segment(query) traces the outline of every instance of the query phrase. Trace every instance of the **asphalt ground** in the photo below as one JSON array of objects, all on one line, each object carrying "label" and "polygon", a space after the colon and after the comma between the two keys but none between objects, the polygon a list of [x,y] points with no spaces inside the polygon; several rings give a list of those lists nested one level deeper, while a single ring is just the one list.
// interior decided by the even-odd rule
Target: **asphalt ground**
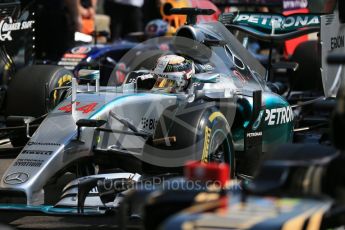
[{"label": "asphalt ground", "polygon": [[[34,212],[32,213],[24,212],[4,211],[0,211],[0,230],[6,229],[3,225],[11,227],[13,229],[55,229],[75,230],[96,229],[94,230],[103,229],[119,229],[118,224],[117,218],[116,214],[109,215],[100,217],[98,216],[85,217],[77,216],[51,216]],[[0,179],[4,173],[13,160],[14,159],[0,159]],[[136,220],[128,223],[128,229],[139,229],[140,223]],[[5,145],[0,148],[8,147],[10,147]]]}]

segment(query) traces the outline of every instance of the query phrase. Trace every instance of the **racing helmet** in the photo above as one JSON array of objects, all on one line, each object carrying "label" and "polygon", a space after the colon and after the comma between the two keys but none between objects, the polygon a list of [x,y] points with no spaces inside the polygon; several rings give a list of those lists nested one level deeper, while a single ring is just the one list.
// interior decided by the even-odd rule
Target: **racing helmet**
[{"label": "racing helmet", "polygon": [[165,36],[167,34],[168,30],[168,26],[169,26],[167,22],[160,19],[156,19],[151,21],[146,25],[145,30],[145,35],[150,38],[155,37]]},{"label": "racing helmet", "polygon": [[193,61],[181,56],[175,55],[166,55],[159,58],[153,71],[153,74],[156,79],[156,82],[152,90],[163,90],[167,92],[180,92],[186,89],[192,76],[195,74],[195,69]]}]

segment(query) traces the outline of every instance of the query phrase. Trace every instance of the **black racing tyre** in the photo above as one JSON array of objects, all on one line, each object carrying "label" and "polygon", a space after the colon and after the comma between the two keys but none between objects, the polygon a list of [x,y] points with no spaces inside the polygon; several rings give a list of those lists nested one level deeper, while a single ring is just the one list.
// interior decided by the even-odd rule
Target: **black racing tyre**
[{"label": "black racing tyre", "polygon": [[[235,162],[234,149],[229,125],[224,115],[215,106],[209,107],[206,106],[199,110],[194,110],[192,113],[183,111],[191,109],[188,107],[177,112],[178,108],[167,108],[167,114],[175,114],[175,116],[164,116],[164,112],[157,124],[154,136],[157,139],[165,137],[176,137],[176,142],[169,146],[152,146],[148,145],[144,148],[143,155],[143,172],[150,174],[174,172],[181,173],[184,163],[189,160],[198,160],[204,162],[224,162],[229,164],[231,168],[231,174],[234,175],[235,171]],[[179,158],[178,163],[175,167],[166,166],[162,166],[162,161],[171,162]],[[165,127],[170,127],[168,133]],[[149,163],[147,159],[153,159]]]},{"label": "black racing tyre", "polygon": [[204,136],[200,138],[204,138],[204,144],[200,152],[202,153],[201,158],[201,162],[206,162],[226,163],[230,165],[231,172],[231,176],[235,176],[235,153],[233,144],[232,140],[231,131],[230,127],[224,115],[219,111],[215,107],[211,110],[207,111],[204,115],[205,120],[200,122],[201,127],[204,131]]},{"label": "black racing tyre", "polygon": [[[25,116],[40,117],[48,112],[60,102],[64,93],[61,91],[52,91],[57,87],[69,85],[73,76],[71,72],[59,66],[43,65],[32,65],[24,68],[18,71],[12,80],[9,84],[6,97],[5,110],[5,116]],[[24,133],[10,138],[14,146],[22,146],[26,143],[27,139]],[[23,123],[19,124],[16,122],[7,122],[7,126],[11,127],[12,126],[23,125]]]},{"label": "black racing tyre", "polygon": [[34,65],[20,69],[9,84],[7,92],[5,114],[8,116],[29,116],[38,117],[50,111],[52,102],[54,104],[58,103],[58,95],[53,96],[51,103],[46,101],[47,98],[54,88],[66,85],[70,82],[73,76],[71,72],[59,66],[43,65]]}]

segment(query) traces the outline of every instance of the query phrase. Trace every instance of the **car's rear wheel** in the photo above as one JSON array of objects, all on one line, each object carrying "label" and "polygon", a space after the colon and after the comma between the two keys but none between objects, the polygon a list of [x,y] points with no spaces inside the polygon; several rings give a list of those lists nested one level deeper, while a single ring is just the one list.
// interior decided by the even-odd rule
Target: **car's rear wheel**
[{"label": "car's rear wheel", "polygon": [[234,149],[231,136],[230,127],[224,115],[219,111],[215,110],[210,113],[205,114],[205,116],[207,123],[204,128],[204,145],[203,145],[201,161],[206,162],[226,163],[230,165],[231,171],[231,176],[234,176],[235,172],[235,162]]},{"label": "car's rear wheel", "polygon": [[[72,73],[62,67],[46,65],[32,65],[19,70],[9,84],[6,98],[5,111],[6,116],[29,116],[37,118],[47,113],[59,103],[63,98],[65,94],[61,91],[54,91],[55,88],[65,86],[71,83]],[[28,140],[25,133],[25,128],[22,131],[9,136],[13,146],[23,146]],[[24,122],[13,121],[7,121],[6,124],[9,127],[24,125]],[[33,134],[34,129],[31,130]]]}]

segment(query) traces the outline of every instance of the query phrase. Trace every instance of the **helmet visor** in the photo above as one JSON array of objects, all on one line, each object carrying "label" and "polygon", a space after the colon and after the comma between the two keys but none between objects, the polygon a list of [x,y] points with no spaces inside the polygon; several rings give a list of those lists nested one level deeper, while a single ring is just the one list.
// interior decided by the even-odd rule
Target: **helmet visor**
[{"label": "helmet visor", "polygon": [[153,88],[160,89],[165,89],[174,88],[176,85],[176,81],[172,79],[162,77],[158,77],[155,84]]}]

